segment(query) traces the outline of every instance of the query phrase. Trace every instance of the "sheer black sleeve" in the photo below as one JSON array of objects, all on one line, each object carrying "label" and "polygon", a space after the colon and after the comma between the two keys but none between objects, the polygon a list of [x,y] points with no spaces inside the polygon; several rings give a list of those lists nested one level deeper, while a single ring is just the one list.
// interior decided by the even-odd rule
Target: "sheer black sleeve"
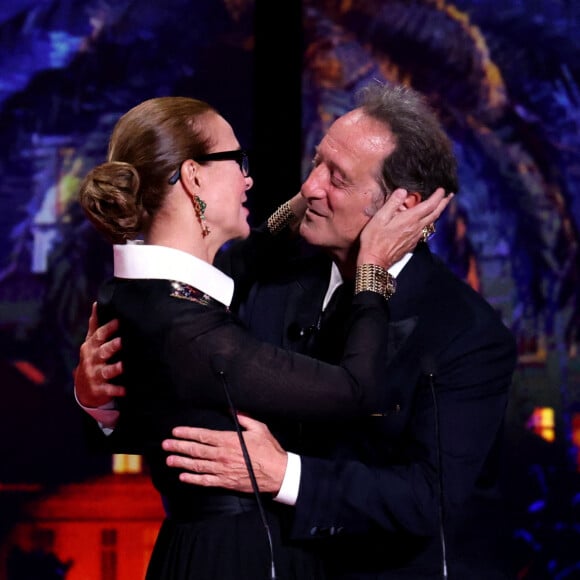
[{"label": "sheer black sleeve", "polygon": [[384,382],[387,352],[388,316],[387,302],[377,294],[364,291],[353,298],[346,343],[339,365],[332,365],[258,341],[229,313],[209,310],[203,313],[184,304],[179,306],[181,311],[172,317],[171,330],[166,341],[163,355],[170,373],[170,382],[178,397],[198,405],[223,405],[223,386],[220,371],[224,374],[238,409],[253,413],[301,417],[323,417],[352,416],[374,412],[378,408],[381,398],[380,387]]},{"label": "sheer black sleeve", "polygon": [[271,235],[265,223],[256,228],[253,228],[248,238],[230,242],[221,248],[214,260],[214,266],[235,280],[235,292],[232,307],[235,312],[239,305],[245,300],[252,285],[258,279],[271,276],[273,272],[304,252],[304,242],[296,236],[286,232],[276,235]]}]

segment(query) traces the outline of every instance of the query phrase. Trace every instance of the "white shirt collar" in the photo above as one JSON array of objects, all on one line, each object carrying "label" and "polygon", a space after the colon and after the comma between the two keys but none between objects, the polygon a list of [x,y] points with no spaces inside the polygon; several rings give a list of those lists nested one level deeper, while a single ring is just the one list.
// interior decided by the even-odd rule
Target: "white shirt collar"
[{"label": "white shirt collar", "polygon": [[[322,310],[326,308],[335,289],[343,282],[343,278],[335,262],[332,262],[332,265],[329,284],[323,301]],[[411,258],[413,254],[412,253],[408,253],[403,256],[403,258],[391,266],[388,271],[392,276],[396,278]]]},{"label": "white shirt collar", "polygon": [[230,306],[234,290],[234,281],[212,265],[192,255],[180,250],[163,246],[131,243],[131,244],[113,246],[114,258],[114,276],[119,278],[138,279],[160,279],[178,281],[193,286],[226,306]]},{"label": "white shirt collar", "polygon": [[413,254],[411,253],[407,253],[397,262],[390,267],[388,271],[395,279],[413,256]]}]

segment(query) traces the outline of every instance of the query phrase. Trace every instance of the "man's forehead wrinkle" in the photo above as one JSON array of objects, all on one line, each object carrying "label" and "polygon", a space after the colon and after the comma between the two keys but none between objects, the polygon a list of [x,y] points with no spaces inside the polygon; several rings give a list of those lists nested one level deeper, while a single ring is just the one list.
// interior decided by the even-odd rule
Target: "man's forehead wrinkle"
[{"label": "man's forehead wrinkle", "polygon": [[392,139],[388,135],[384,134],[385,135],[375,135],[367,139],[369,145],[369,149],[376,151],[382,152],[386,152],[387,148],[389,150],[392,143]]},{"label": "man's forehead wrinkle", "polygon": [[[352,151],[358,151],[361,145],[368,147],[367,151],[385,151],[385,149],[391,149],[395,141],[394,137],[389,130],[382,122],[367,115],[361,110],[357,109],[335,122],[327,134],[330,139],[336,143],[341,144]],[[336,144],[332,149],[336,150]],[[360,154],[365,155],[361,150]],[[355,140],[352,136],[356,136]]]},{"label": "man's forehead wrinkle", "polygon": [[330,136],[324,143],[324,150],[327,162],[331,165],[342,171],[346,171],[350,167],[364,157],[364,152],[361,152],[359,145],[348,139],[335,139]]}]

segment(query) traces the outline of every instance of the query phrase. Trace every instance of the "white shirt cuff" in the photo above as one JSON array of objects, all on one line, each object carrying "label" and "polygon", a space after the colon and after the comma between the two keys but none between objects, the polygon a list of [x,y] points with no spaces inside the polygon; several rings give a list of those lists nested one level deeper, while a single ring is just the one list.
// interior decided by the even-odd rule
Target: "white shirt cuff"
[{"label": "white shirt cuff", "polygon": [[95,408],[91,407],[86,407],[80,403],[76,393],[76,387],[74,390],[74,396],[77,403],[85,412],[95,420],[96,420],[99,426],[105,435],[109,435],[114,429],[118,421],[119,416],[119,412],[116,408],[116,404],[114,400],[101,406]]},{"label": "white shirt cuff", "polygon": [[273,499],[278,502],[291,506],[295,505],[297,500],[299,489],[301,473],[301,460],[300,456],[290,452],[287,453],[288,460],[282,484],[278,493]]}]

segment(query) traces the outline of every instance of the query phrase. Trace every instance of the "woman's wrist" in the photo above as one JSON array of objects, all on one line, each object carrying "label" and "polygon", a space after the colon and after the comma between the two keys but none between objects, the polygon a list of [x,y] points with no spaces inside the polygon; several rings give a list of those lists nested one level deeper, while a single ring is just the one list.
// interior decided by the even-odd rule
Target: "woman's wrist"
[{"label": "woman's wrist", "polygon": [[291,207],[289,202],[286,202],[278,207],[272,215],[267,219],[267,226],[270,234],[277,235],[292,223],[297,218]]},{"label": "woman's wrist", "polygon": [[300,192],[291,198],[288,202],[295,217],[295,223],[301,222],[303,218],[307,208],[307,201]]},{"label": "woman's wrist", "polygon": [[371,291],[380,294],[388,301],[396,291],[396,282],[394,277],[383,267],[379,265],[371,263],[365,263],[357,265],[355,279],[355,295],[365,291]]},{"label": "woman's wrist", "polygon": [[287,228],[295,229],[302,219],[306,209],[306,201],[299,192],[292,198],[277,208],[275,212],[267,219],[267,226],[271,235],[276,235]]}]

